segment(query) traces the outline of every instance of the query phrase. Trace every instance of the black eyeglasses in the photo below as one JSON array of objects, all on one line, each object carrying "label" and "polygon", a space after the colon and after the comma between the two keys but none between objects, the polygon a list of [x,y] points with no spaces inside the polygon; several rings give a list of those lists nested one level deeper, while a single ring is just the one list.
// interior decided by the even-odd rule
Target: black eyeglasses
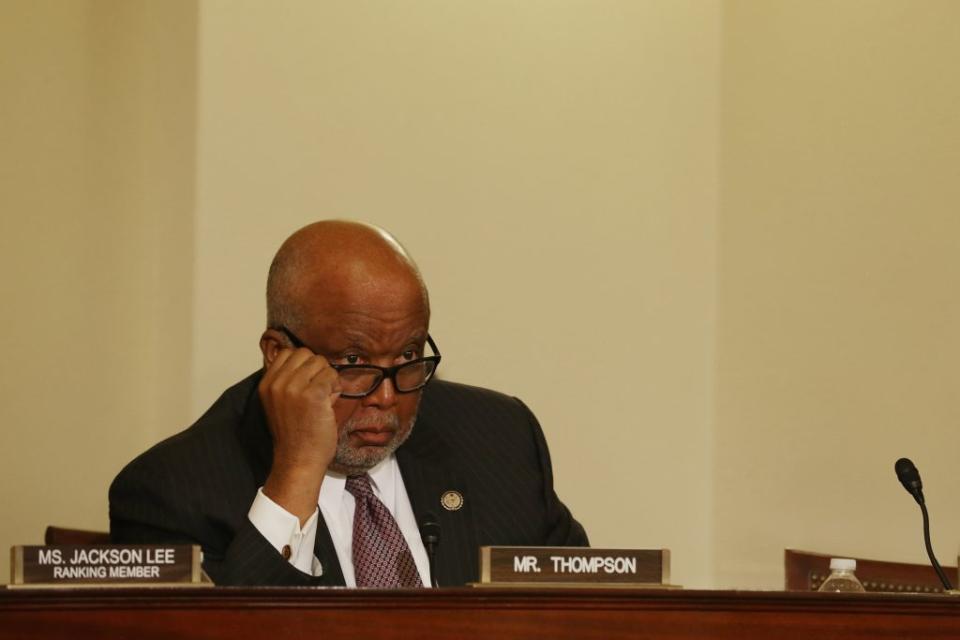
[{"label": "black eyeglasses", "polygon": [[[373,393],[385,379],[390,379],[398,393],[410,393],[423,388],[432,378],[441,359],[440,353],[432,339],[428,333],[427,342],[435,355],[421,358],[389,367],[382,367],[370,364],[330,364],[331,368],[337,371],[340,377],[341,397],[348,398],[363,398]],[[310,348],[286,327],[280,325],[279,330],[286,335],[295,348]]]}]

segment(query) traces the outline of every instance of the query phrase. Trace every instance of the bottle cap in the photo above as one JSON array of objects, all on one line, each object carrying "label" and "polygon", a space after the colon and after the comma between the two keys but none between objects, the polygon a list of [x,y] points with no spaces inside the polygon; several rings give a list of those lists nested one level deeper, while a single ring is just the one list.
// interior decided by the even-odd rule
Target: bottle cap
[{"label": "bottle cap", "polygon": [[855,559],[843,558],[831,558],[830,563],[830,570],[838,570],[855,571],[857,563]]}]

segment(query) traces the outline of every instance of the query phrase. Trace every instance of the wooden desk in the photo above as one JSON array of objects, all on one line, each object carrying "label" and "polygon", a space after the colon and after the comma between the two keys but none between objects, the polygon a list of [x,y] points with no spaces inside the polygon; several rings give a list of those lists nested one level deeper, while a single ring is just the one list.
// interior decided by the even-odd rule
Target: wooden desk
[{"label": "wooden desk", "polygon": [[864,638],[960,638],[960,598],[951,596],[774,592],[632,590],[452,589],[392,592],[258,588],[213,588],[193,590],[116,589],[112,590],[0,590],[0,638],[68,638],[74,640],[93,638],[196,638],[242,640],[247,638],[296,639],[387,639],[546,638],[645,639],[762,638],[810,640]]}]

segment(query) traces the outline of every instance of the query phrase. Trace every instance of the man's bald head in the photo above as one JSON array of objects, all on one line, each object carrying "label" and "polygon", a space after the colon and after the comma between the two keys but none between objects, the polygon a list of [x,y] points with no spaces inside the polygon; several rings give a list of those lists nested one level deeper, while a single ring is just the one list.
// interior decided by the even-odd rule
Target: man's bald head
[{"label": "man's bald head", "polygon": [[328,220],[314,223],[302,228],[289,237],[279,249],[270,267],[267,285],[267,324],[269,328],[286,327],[295,331],[302,329],[317,308],[316,301],[326,299],[336,301],[354,293],[367,292],[386,305],[411,294],[421,296],[424,310],[429,313],[428,294],[417,266],[401,244],[385,230],[369,224],[342,220]]}]

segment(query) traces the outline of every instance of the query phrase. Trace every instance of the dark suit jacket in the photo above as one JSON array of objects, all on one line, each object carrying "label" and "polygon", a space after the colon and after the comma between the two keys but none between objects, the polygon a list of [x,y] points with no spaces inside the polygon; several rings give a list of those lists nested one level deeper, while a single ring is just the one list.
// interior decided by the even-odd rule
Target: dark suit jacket
[{"label": "dark suit jacket", "polygon": [[[436,380],[424,390],[416,423],[409,439],[395,453],[418,523],[429,513],[436,515],[442,534],[435,558],[435,572],[440,586],[460,585],[479,579],[478,547],[482,545],[588,545],[586,533],[554,493],[551,465],[543,433],[534,416],[520,400],[487,390]],[[341,585],[345,584],[330,535],[320,514],[315,552],[325,571],[315,579],[290,566],[249,521],[247,515],[259,487],[264,484],[272,461],[272,443],[257,391],[260,371],[227,390],[193,426],[151,448],[125,467],[110,487],[111,538],[116,543],[198,543],[203,549],[205,570],[218,585]],[[464,497],[461,509],[450,512],[441,505],[441,496],[452,489]]]}]

